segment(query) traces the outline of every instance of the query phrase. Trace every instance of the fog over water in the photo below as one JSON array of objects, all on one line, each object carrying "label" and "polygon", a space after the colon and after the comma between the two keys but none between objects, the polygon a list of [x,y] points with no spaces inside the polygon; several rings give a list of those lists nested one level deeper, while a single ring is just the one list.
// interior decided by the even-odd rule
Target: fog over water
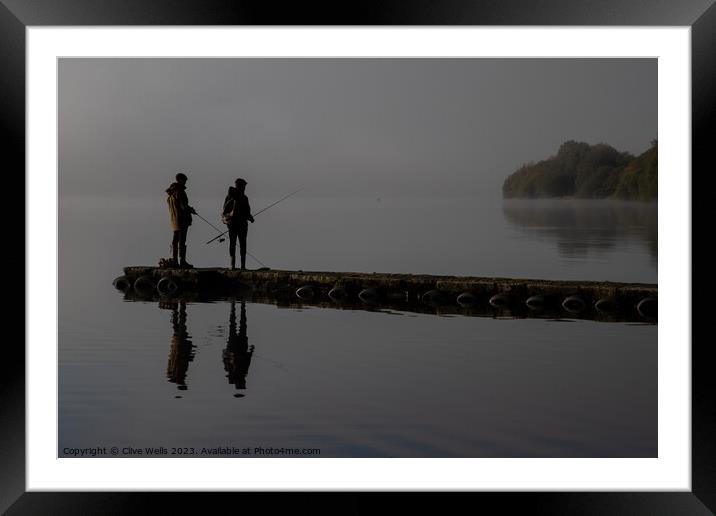
[{"label": "fog over water", "polygon": [[151,195],[161,192],[178,171],[188,172],[194,197],[222,196],[235,176],[245,177],[254,196],[278,197],[303,185],[308,195],[344,196],[466,196],[476,198],[499,196],[503,179],[523,163],[548,157],[566,140],[606,143],[635,154],[645,151],[657,134],[657,59],[61,59],[59,65],[59,142],[60,194]]}]

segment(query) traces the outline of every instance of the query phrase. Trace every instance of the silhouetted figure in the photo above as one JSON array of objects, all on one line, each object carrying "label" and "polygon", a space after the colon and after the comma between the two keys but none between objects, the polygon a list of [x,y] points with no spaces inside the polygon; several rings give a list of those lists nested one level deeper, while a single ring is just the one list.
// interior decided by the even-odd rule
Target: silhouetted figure
[{"label": "silhouetted figure", "polygon": [[167,377],[170,382],[176,383],[179,390],[186,390],[187,386],[185,380],[190,361],[193,361],[194,355],[194,346],[190,339],[187,329],[186,322],[186,302],[173,303],[171,320],[173,331],[167,368]]},{"label": "silhouetted figure", "polygon": [[226,348],[223,352],[223,361],[229,383],[235,385],[236,389],[246,389],[246,377],[248,373],[252,355],[254,350],[254,346],[249,347],[246,326],[246,309],[245,302],[241,302],[239,330],[237,335],[235,302],[232,301],[231,306],[229,330],[229,335]]},{"label": "silhouetted figure", "polygon": [[170,220],[173,231],[173,237],[171,247],[173,264],[183,268],[189,268],[194,267],[186,261],[186,239],[188,229],[192,222],[191,215],[196,213],[195,209],[189,205],[186,189],[187,176],[181,172],[176,175],[176,182],[172,183],[166,191],[168,195],[167,200],[170,216]]},{"label": "silhouetted figure", "polygon": [[235,180],[235,187],[230,187],[228,194],[224,202],[222,214],[222,220],[227,224],[229,231],[229,252],[231,260],[231,269],[235,271],[235,262],[236,240],[238,235],[240,248],[241,266],[241,270],[246,270],[245,264],[246,256],[246,241],[248,229],[248,222],[254,222],[247,196],[245,194],[245,189],[247,182],[241,178]]}]

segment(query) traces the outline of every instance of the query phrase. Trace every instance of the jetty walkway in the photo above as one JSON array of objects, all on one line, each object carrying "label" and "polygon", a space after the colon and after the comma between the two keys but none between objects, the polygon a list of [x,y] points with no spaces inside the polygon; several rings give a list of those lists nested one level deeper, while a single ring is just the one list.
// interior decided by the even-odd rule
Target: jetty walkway
[{"label": "jetty walkway", "polygon": [[175,269],[144,266],[124,267],[124,274],[114,280],[115,287],[124,292],[127,299],[167,299],[180,297],[201,301],[240,298],[289,306],[306,304],[327,307],[372,309],[379,307],[430,313],[463,313],[467,315],[487,315],[505,312],[520,316],[560,317],[564,316],[603,320],[634,321],[656,321],[658,304],[658,285],[591,281],[564,281],[514,278],[477,277],[344,272],[294,271],[263,269],[245,271],[216,268]]}]

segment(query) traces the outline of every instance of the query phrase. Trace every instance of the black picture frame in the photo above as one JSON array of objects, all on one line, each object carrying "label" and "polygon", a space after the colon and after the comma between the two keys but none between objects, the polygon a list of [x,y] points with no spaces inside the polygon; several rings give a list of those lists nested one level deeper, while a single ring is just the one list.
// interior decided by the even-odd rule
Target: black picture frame
[{"label": "black picture frame", "polygon": [[[223,0],[0,0],[0,129],[4,178],[14,180],[12,193],[25,192],[25,30],[27,26],[138,25],[552,25],[691,26],[692,45],[692,170],[706,175],[711,135],[716,134],[714,123],[716,80],[716,7],[713,0],[497,0],[346,1],[329,3],[295,2],[280,7],[271,2],[231,2]],[[716,512],[716,381],[712,372],[711,338],[693,339],[691,343],[677,342],[669,344],[692,346],[692,488],[691,492],[593,493],[470,493],[470,504],[498,503],[501,511],[517,510],[540,514],[568,513],[589,514],[708,514]],[[24,338],[4,339],[3,354],[2,395],[0,399],[0,510],[11,514],[121,514],[143,511],[149,503],[161,505],[162,513],[187,513],[217,502],[246,504],[247,493],[97,493],[25,492],[25,353]],[[369,513],[383,507],[385,497],[376,493],[350,493],[338,500],[301,493],[289,499],[273,494],[252,494],[247,499],[265,504],[271,495],[270,511]],[[18,242],[25,242],[25,228],[15,217],[5,228],[7,241],[18,246],[8,257],[11,276],[20,283],[19,269],[24,271],[23,279],[33,272],[26,269],[24,245],[21,253]],[[421,495],[411,498],[423,511],[444,511],[446,498]],[[24,299],[20,302],[16,292],[24,291],[24,285],[14,285],[12,309],[18,312],[12,320],[24,317]],[[704,306],[693,299],[693,314],[704,314]],[[692,171],[692,193],[701,182]],[[694,220],[692,235],[697,233],[698,221]],[[24,213],[24,206],[18,206],[14,214]],[[694,240],[691,251],[702,245]],[[13,195],[24,204],[24,195]]]}]

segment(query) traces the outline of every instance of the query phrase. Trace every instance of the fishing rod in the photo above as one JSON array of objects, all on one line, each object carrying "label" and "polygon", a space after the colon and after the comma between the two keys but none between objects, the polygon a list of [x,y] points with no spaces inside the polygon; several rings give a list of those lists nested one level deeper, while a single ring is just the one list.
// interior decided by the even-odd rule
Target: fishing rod
[{"label": "fishing rod", "polygon": [[304,187],[303,187],[285,196],[277,201],[266,207],[260,210],[252,216],[254,216],[254,217],[265,211],[284,200],[297,193],[304,189]]},{"label": "fishing rod", "polygon": [[[212,228],[221,233],[221,229],[215,226],[210,222],[195,211],[194,210],[194,214],[211,226]],[[221,242],[225,241],[225,238],[223,238],[218,241]]]},{"label": "fishing rod", "polygon": [[[297,193],[304,189],[303,187],[289,194],[260,210],[253,215],[253,218],[257,216],[261,213],[265,211],[279,203]],[[226,230],[216,237],[205,243],[209,244],[229,232],[229,230]],[[225,238],[218,241],[221,243]]]},{"label": "fishing rod", "polygon": [[263,267],[269,268],[268,267],[268,266],[259,260],[253,255],[247,251],[247,254],[253,259],[260,265]]},{"label": "fishing rod", "polygon": [[[194,214],[198,216],[200,219],[204,221],[213,228],[217,231],[220,232],[221,230],[215,226],[210,222],[195,211],[194,210]],[[253,255],[247,251],[247,254],[263,267],[268,267]],[[222,238],[218,241],[220,242],[224,242],[226,238]]]}]

